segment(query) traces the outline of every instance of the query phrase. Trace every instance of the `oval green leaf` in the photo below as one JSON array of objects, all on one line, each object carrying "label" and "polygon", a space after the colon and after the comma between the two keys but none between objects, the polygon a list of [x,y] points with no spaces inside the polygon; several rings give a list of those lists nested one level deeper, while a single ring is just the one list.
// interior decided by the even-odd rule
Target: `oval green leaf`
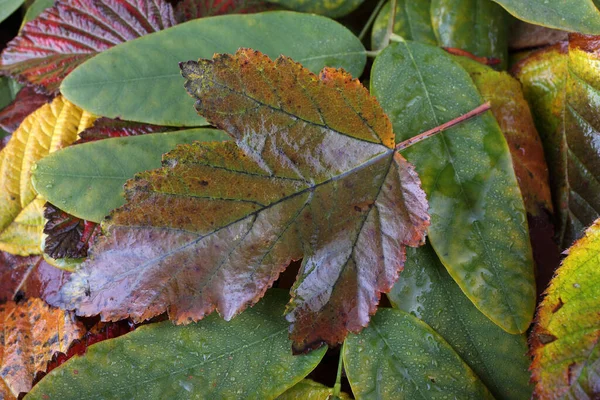
[{"label": "oval green leaf", "polygon": [[363,45],[351,32],[337,22],[321,16],[282,11],[245,15],[228,15],[194,20],[114,47],[86,62],[72,72],[62,83],[61,91],[69,100],[97,115],[162,125],[185,126],[206,125],[205,119],[197,115],[193,107],[194,101],[185,91],[178,63],[201,58],[211,58],[214,53],[235,53],[241,46],[259,50],[274,59],[283,53],[317,74],[325,66],[342,67],[356,77],[360,76],[366,62],[366,54]]},{"label": "oval green leaf", "polygon": [[0,0],[0,22],[4,21],[7,18],[14,12],[23,4],[24,0]]},{"label": "oval green leaf", "polygon": [[225,321],[213,314],[198,323],[176,326],[169,321],[143,326],[126,335],[92,345],[84,356],[76,356],[47,375],[28,395],[28,399],[102,398],[107,399],[176,399],[180,398],[209,399],[273,399],[301,380],[317,366],[325,352],[325,348],[300,356],[292,356],[291,343],[288,338],[288,327],[283,314],[288,297],[283,290],[271,290],[262,301],[230,322]]},{"label": "oval green leaf", "polygon": [[430,246],[426,245],[420,248],[407,250],[407,260],[400,278],[388,296],[394,307],[413,314],[425,322],[444,338],[481,379],[497,400],[526,400],[531,398],[532,388],[529,384],[528,369],[530,362],[525,334],[515,335],[509,334],[494,324],[475,308],[447,272]]},{"label": "oval green leaf", "polygon": [[197,141],[221,141],[228,140],[229,136],[221,131],[213,129],[194,129],[175,132],[149,134],[145,135],[108,139],[72,146],[59,151],[39,161],[32,175],[32,181],[35,188],[44,198],[64,211],[79,218],[99,223],[112,210],[124,204],[123,186],[126,181],[133,177],[136,173],[161,167],[161,155],[171,150],[177,145]]},{"label": "oval green leaf", "polygon": [[307,13],[313,13],[327,16],[333,18],[341,17],[353,11],[365,1],[363,0],[267,0],[271,3],[274,3],[296,11]]},{"label": "oval green leaf", "polygon": [[[509,333],[520,333],[526,330],[532,318],[535,305],[535,288],[532,257],[523,202],[515,176],[507,143],[491,113],[486,114],[409,148],[402,153],[415,165],[430,203],[431,224],[428,234],[433,247],[450,274],[473,303],[489,318]],[[468,74],[444,50],[423,44],[405,42],[394,44],[383,50],[374,63],[371,76],[371,89],[392,121],[397,141],[405,140],[468,112],[483,102]]]},{"label": "oval green leaf", "polygon": [[[396,5],[396,12],[393,32],[407,40],[413,40],[433,45],[437,45],[437,40],[432,27],[431,22],[430,8],[431,0],[422,0],[418,1],[410,0],[397,0]],[[391,9],[389,0],[382,8],[374,22],[372,31],[371,42],[372,49],[377,50],[381,49],[386,46],[384,42]]]},{"label": "oval green leaf", "polygon": [[357,335],[350,334],[343,345],[344,367],[353,392],[357,399],[469,399],[493,399],[492,395],[474,373],[442,338],[426,324],[411,315],[399,310],[380,309],[372,319],[370,325]]},{"label": "oval green leaf", "polygon": [[493,58],[500,60],[502,66],[506,67],[508,59],[508,16],[502,8],[490,0],[431,0],[431,13],[433,29],[441,46],[465,50],[477,56]]},{"label": "oval green leaf", "polygon": [[563,30],[596,35],[600,34],[600,12],[592,0],[521,0],[492,0],[504,7],[507,11],[517,18],[530,23]]}]

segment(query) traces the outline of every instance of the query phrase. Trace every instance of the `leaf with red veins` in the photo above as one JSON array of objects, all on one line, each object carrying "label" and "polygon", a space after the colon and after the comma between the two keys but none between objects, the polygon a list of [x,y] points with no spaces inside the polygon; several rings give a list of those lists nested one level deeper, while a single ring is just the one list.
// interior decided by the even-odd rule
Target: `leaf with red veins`
[{"label": "leaf with red veins", "polygon": [[80,139],[73,144],[79,144],[99,140],[118,137],[133,136],[152,133],[173,131],[175,128],[129,121],[125,121],[102,117],[95,121],[93,126],[85,130],[79,134]]},{"label": "leaf with red veins", "polygon": [[39,90],[55,95],[63,79],[76,67],[99,52],[106,50],[116,45],[175,25],[172,7],[163,0],[57,0],[54,6],[47,9],[35,19],[25,24],[17,37],[10,42],[0,57],[0,74],[14,77],[21,82],[36,86]]},{"label": "leaf with red veins", "polygon": [[71,258],[82,258],[87,257],[89,245],[100,231],[100,227],[98,223],[83,220],[67,213],[59,209],[50,203],[46,203],[44,211],[44,216],[46,220],[43,233],[47,235],[45,241],[44,252],[54,259]]},{"label": "leaf with red veins", "polygon": [[0,302],[11,300],[18,300],[24,298],[32,298],[36,297],[52,300],[57,296],[60,288],[67,279],[70,274],[54,267],[45,262],[41,256],[28,256],[30,257],[17,256],[4,252],[0,252]]},{"label": "leaf with red veins", "polygon": [[244,14],[260,12],[276,8],[273,4],[265,1],[255,0],[182,0],[175,8],[175,17],[178,22],[183,22],[199,18],[206,17],[229,14]]},{"label": "leaf with red veins", "polygon": [[22,303],[8,302],[0,306],[0,398],[12,399],[30,390],[37,371],[44,370],[54,354],[59,351],[66,352],[72,342],[83,337],[85,329],[81,323],[76,321],[73,314],[59,309],[52,308],[39,299],[34,298]]},{"label": "leaf with red veins", "polygon": [[167,310],[171,319],[180,324],[195,321],[216,310],[228,320],[258,301],[292,260],[304,258],[288,312],[295,352],[306,351],[326,343],[334,345],[342,341],[349,331],[359,332],[375,311],[381,292],[389,291],[403,266],[406,246],[419,246],[424,240],[429,221],[425,196],[414,168],[396,151],[391,123],[374,97],[356,80],[342,70],[324,69],[318,77],[285,56],[273,61],[257,51],[242,49],[234,55],[217,55],[214,59],[181,63],[188,92],[198,99],[196,109],[214,125],[227,131],[237,142],[183,144],[163,157],[163,169],[140,173],[125,185],[127,204],[113,212],[103,226],[104,232],[92,248],[92,258],[79,269],[61,291],[62,297],[56,304],[85,316],[100,314],[105,321],[130,317],[137,323]]},{"label": "leaf with red veins", "polygon": [[0,128],[11,133],[15,131],[27,116],[45,104],[52,100],[52,96],[44,94],[37,93],[33,87],[24,87],[19,92],[13,102],[1,110],[0,111]]}]

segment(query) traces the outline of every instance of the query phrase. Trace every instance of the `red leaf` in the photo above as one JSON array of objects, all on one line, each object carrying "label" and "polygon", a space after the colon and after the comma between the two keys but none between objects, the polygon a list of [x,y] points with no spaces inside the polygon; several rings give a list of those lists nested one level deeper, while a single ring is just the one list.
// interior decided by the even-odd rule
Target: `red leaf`
[{"label": "red leaf", "polygon": [[0,74],[13,76],[21,82],[35,85],[47,93],[57,93],[60,83],[73,69],[98,52],[104,51],[117,44],[143,36],[175,25],[172,7],[163,0],[57,0],[54,6],[46,10],[37,18],[27,23],[16,38],[10,42],[0,57]]},{"label": "red leaf", "polygon": [[183,0],[175,7],[175,15],[178,22],[183,22],[198,18],[205,17],[229,14],[243,14],[260,12],[274,8],[274,5],[265,1],[255,0]]},{"label": "red leaf", "polygon": [[26,117],[40,107],[52,100],[52,96],[38,93],[31,87],[25,87],[20,90],[13,102],[0,111],[0,128],[11,133],[15,131]]},{"label": "red leaf", "polygon": [[174,130],[176,128],[134,122],[117,120],[104,117],[95,121],[93,127],[87,129],[80,133],[80,139],[74,144],[78,144],[110,138],[141,135],[158,132],[165,132]]}]

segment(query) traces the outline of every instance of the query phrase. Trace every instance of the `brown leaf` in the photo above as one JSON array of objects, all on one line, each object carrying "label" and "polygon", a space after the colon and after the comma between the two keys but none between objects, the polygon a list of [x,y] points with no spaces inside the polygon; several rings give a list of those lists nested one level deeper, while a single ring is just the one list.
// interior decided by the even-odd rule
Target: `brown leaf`
[{"label": "brown leaf", "polygon": [[197,108],[211,123],[228,131],[238,142],[184,144],[163,157],[164,169],[140,173],[126,185],[127,204],[114,212],[92,251],[93,255],[63,288],[59,305],[86,315],[100,314],[106,321],[131,317],[138,322],[168,310],[170,318],[181,324],[197,320],[216,309],[227,320],[258,301],[292,260],[304,258],[288,312],[295,351],[306,351],[325,343],[336,344],[343,340],[349,331],[360,332],[375,311],[381,293],[391,289],[405,260],[405,247],[422,245],[429,221],[426,198],[414,169],[394,148],[394,134],[389,120],[377,102],[359,82],[342,70],[324,69],[318,77],[285,56],[273,61],[259,52],[241,49],[234,55],[218,55],[213,59],[181,64],[188,91],[198,99]]},{"label": "brown leaf", "polygon": [[75,321],[74,316],[70,313],[50,307],[40,299],[31,299],[21,304],[10,302],[0,305],[0,378],[3,383],[0,387],[0,395],[4,398],[16,398],[19,394],[30,390],[37,371],[46,369],[46,365],[51,359],[54,353],[61,351],[65,352],[73,341],[82,337],[86,330],[80,323]]},{"label": "brown leaf", "polygon": [[69,258],[82,258],[87,257],[89,245],[100,231],[100,227],[97,223],[83,220],[73,216],[61,210],[49,203],[45,203],[44,216],[46,220],[44,228],[44,232],[47,236],[45,240],[44,252],[54,259]]},{"label": "brown leaf", "polygon": [[243,14],[260,12],[275,8],[275,6],[267,1],[255,0],[183,0],[176,5],[175,12],[175,17],[178,22],[183,22],[199,18],[206,17],[229,14]]}]

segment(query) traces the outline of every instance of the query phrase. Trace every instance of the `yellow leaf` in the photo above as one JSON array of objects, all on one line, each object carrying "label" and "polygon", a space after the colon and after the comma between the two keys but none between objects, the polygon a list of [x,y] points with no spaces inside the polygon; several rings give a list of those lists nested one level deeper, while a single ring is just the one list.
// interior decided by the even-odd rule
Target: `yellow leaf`
[{"label": "yellow leaf", "polygon": [[0,250],[19,255],[41,254],[40,244],[43,227],[43,205],[45,200],[37,194],[31,183],[31,170],[35,163],[49,154],[69,145],[75,141],[79,132],[92,125],[95,117],[59,96],[51,103],[43,106],[27,117],[14,133],[5,148],[0,151]]}]

